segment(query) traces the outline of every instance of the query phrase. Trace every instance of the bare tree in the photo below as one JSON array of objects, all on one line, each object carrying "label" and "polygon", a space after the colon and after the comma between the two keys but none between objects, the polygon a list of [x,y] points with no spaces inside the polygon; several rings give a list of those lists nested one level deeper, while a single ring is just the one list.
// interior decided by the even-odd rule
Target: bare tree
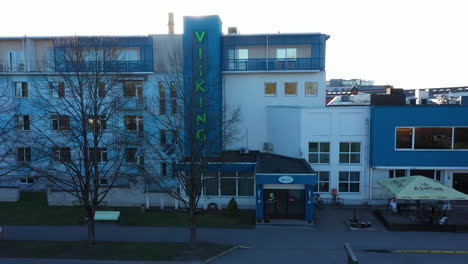
[{"label": "bare tree", "polygon": [[97,208],[110,192],[122,179],[122,166],[126,146],[139,135],[125,132],[121,126],[123,117],[119,111],[133,102],[125,96],[120,83],[123,75],[116,73],[120,66],[117,60],[119,49],[114,46],[115,39],[107,37],[72,37],[55,39],[55,75],[49,75],[35,82],[34,106],[36,120],[31,123],[34,131],[29,142],[33,158],[27,165],[35,175],[49,183],[52,189],[71,195],[81,205],[88,222],[88,242],[90,246],[96,244],[94,216]]},{"label": "bare tree", "polygon": [[[215,133],[221,129],[224,142],[236,140],[237,125],[240,118],[240,109],[223,109],[223,116],[206,122],[206,117],[196,118],[197,115],[203,116],[200,112],[200,102],[194,90],[184,91],[184,81],[182,73],[182,60],[179,52],[174,52],[163,70],[161,76],[161,81],[157,83],[157,89],[152,89],[158,92],[148,101],[154,103],[147,106],[147,121],[155,127],[146,131],[146,147],[145,154],[150,162],[145,163],[145,169],[148,181],[158,185],[164,191],[175,199],[181,202],[188,212],[189,234],[189,241],[192,247],[196,247],[197,233],[196,214],[205,181],[204,176],[208,170],[208,165],[213,159],[213,153],[219,149],[218,138]],[[210,108],[210,99],[208,94],[204,96],[205,107]],[[200,131],[200,123],[204,124],[203,131]]]}]

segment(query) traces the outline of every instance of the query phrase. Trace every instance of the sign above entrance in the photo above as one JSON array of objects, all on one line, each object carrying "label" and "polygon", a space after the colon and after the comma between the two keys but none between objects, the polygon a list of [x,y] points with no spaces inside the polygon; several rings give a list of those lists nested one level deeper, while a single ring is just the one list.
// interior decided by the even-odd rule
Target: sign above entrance
[{"label": "sign above entrance", "polygon": [[293,182],[294,180],[294,178],[290,176],[282,176],[278,178],[278,181],[283,184],[288,184]]}]

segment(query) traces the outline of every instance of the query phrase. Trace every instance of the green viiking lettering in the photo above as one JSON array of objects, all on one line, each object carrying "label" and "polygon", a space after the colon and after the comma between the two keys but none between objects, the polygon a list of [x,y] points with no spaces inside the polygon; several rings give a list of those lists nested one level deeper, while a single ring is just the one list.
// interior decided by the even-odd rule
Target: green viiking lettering
[{"label": "green viiking lettering", "polygon": [[203,81],[197,81],[196,84],[196,92],[202,91],[200,92],[206,92],[206,91],[203,86],[205,82]]},{"label": "green viiking lettering", "polygon": [[203,115],[197,115],[196,120],[196,124],[199,125],[201,121],[204,124],[206,124],[207,120],[207,117],[205,112]]},{"label": "green viiking lettering", "polygon": [[201,46],[198,50],[199,60],[202,60],[202,55],[203,55]]},{"label": "green viiking lettering", "polygon": [[203,97],[200,97],[199,100],[199,108],[203,108]]},{"label": "green viiking lettering", "polygon": [[200,63],[199,68],[199,76],[202,77],[203,75],[203,67]]},{"label": "green viiking lettering", "polygon": [[204,129],[199,129],[196,134],[197,139],[201,141],[206,141],[206,139],[207,137]]},{"label": "green viiking lettering", "polygon": [[199,43],[201,43],[203,40],[205,36],[205,33],[207,32],[201,32],[201,34],[198,33],[200,32],[195,32],[195,34]]}]

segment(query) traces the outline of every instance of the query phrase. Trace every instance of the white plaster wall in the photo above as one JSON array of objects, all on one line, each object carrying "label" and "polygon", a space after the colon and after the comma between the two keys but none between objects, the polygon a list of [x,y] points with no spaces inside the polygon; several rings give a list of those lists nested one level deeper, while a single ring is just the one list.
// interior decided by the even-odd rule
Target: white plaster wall
[{"label": "white plaster wall", "polygon": [[293,157],[300,157],[301,155],[300,145],[301,133],[301,108],[297,107],[267,107],[267,141],[273,144],[273,152],[283,155]]},{"label": "white plaster wall", "polygon": [[19,195],[20,193],[19,188],[0,188],[0,201],[5,202],[15,202],[19,200]]},{"label": "white plaster wall", "polygon": [[[225,107],[227,110],[239,107],[241,112],[241,120],[238,125],[240,140],[227,147],[227,149],[238,149],[242,147],[247,147],[252,150],[262,150],[263,143],[267,141],[267,106],[273,105],[288,106],[321,107],[325,108],[325,72],[308,73],[304,72],[287,73],[277,72],[271,73],[227,73],[223,74],[223,95]],[[318,82],[318,96],[304,96],[304,82]],[[284,93],[284,82],[297,82],[297,96],[286,96]],[[276,96],[266,96],[264,93],[264,83],[269,82],[277,82],[277,92]]]}]

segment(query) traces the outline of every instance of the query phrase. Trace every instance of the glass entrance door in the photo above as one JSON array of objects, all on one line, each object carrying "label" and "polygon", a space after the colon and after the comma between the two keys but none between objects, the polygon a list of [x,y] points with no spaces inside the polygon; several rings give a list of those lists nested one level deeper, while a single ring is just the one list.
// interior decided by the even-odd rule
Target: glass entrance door
[{"label": "glass entrance door", "polygon": [[468,173],[453,173],[453,188],[463,193],[468,194]]},{"label": "glass entrance door", "polygon": [[305,191],[302,189],[264,189],[264,211],[265,215],[272,219],[277,218],[291,218],[302,219],[304,218],[305,204]]}]

